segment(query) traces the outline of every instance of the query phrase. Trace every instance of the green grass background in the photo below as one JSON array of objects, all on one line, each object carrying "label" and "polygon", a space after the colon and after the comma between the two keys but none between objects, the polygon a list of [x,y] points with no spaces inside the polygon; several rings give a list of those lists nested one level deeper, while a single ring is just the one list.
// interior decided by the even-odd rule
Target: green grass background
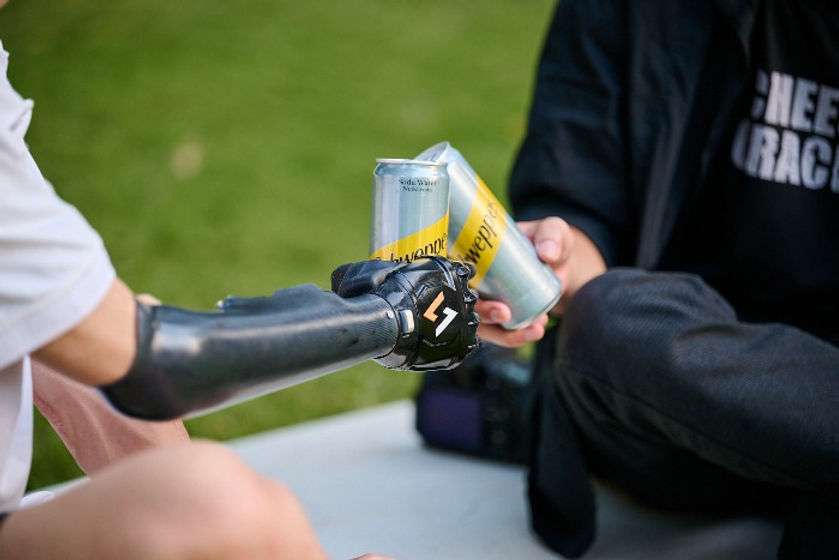
[{"label": "green grass background", "polygon": [[[14,0],[0,14],[0,38],[11,53],[9,76],[17,90],[37,103],[28,142],[43,171],[61,196],[78,207],[103,237],[118,272],[136,292],[151,292],[166,302],[204,310],[226,294],[255,295],[307,281],[325,286],[335,265],[365,257],[368,239],[371,174],[375,157],[410,157],[436,141],[449,138],[500,195],[523,130],[535,65],[553,0],[392,1],[370,0],[324,2],[168,0]],[[418,377],[388,372],[369,363],[187,423],[193,436],[225,439],[411,395]],[[35,488],[80,474],[47,423],[38,417],[31,487]]]}]

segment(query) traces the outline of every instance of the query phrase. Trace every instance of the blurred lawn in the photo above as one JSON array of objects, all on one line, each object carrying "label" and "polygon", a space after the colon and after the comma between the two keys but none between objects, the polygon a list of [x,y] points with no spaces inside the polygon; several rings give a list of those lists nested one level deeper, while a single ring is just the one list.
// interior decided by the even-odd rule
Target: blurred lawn
[{"label": "blurred lawn", "polygon": [[[37,101],[28,141],[42,169],[62,197],[76,205],[101,233],[120,274],[137,292],[150,292],[170,303],[206,309],[225,294],[253,295],[304,282],[326,285],[335,265],[365,257],[369,225],[370,181],[375,157],[410,157],[437,140],[450,139],[501,194],[514,153],[522,134],[536,58],[553,3],[549,0],[289,2],[285,1],[210,2],[195,0],[67,0],[60,2],[14,0],[0,14],[0,38],[11,53],[10,78],[20,93]],[[411,395],[416,376],[390,373],[370,363],[188,423],[192,435],[224,439]],[[77,476],[78,470],[46,423],[39,417],[31,488]]]}]

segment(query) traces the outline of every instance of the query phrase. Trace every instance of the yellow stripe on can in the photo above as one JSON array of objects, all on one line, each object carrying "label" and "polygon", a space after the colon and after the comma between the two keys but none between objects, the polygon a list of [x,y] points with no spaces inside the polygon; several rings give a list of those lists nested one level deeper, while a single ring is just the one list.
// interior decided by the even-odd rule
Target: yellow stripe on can
[{"label": "yellow stripe on can", "polygon": [[379,248],[371,254],[369,258],[409,263],[418,258],[430,256],[447,256],[449,216],[447,212],[443,217],[434,223],[420,230]]},{"label": "yellow stripe on can", "polygon": [[478,177],[477,187],[474,202],[467,218],[451,249],[452,257],[456,259],[475,263],[476,273],[470,282],[470,286],[477,288],[483,280],[494,261],[506,233],[507,227],[506,213],[503,207],[484,182]]}]

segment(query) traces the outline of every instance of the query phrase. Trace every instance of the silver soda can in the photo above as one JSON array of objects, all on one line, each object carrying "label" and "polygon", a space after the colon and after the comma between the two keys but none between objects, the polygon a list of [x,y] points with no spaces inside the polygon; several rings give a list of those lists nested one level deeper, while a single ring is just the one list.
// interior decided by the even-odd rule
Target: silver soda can
[{"label": "silver soda can", "polygon": [[562,292],[561,282],[549,267],[540,261],[532,244],[518,229],[513,220],[483,181],[459,152],[446,141],[430,147],[416,158],[447,164],[450,186],[449,252],[451,258],[473,262],[477,271],[470,285],[485,297],[505,302],[512,309],[512,320],[502,325],[508,329],[516,329],[527,325],[556,305]]},{"label": "silver soda can", "polygon": [[378,159],[373,176],[373,198],[370,258],[404,262],[410,262],[419,257],[435,255],[447,257],[449,213],[449,179],[445,163],[402,159]]}]

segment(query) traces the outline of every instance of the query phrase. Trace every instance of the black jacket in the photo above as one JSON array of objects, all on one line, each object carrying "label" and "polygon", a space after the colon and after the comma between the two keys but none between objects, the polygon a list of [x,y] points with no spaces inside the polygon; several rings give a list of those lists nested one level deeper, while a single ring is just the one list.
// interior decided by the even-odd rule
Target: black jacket
[{"label": "black jacket", "polygon": [[[509,192],[517,218],[526,220],[558,215],[587,234],[599,248],[609,266],[625,265],[657,269],[679,217],[701,186],[722,147],[748,75],[750,41],[757,0],[562,0],[556,11],[541,57],[528,130],[512,173]],[[536,482],[531,470],[530,497],[534,528],[550,547],[571,557],[584,553],[594,536],[594,503],[573,431],[566,411],[552,411],[552,433],[535,436],[561,438],[552,444],[551,473],[542,473]],[[536,369],[550,370],[552,338],[545,338]],[[563,496],[563,500],[551,500],[545,496]]]},{"label": "black jacket", "polygon": [[751,30],[755,14],[752,0],[563,0],[557,9],[544,46],[529,121],[529,127],[510,179],[510,197],[518,219],[533,219],[557,215],[584,231],[598,246],[609,265],[629,265],[655,269],[681,210],[702,182],[722,142],[747,75]]}]

